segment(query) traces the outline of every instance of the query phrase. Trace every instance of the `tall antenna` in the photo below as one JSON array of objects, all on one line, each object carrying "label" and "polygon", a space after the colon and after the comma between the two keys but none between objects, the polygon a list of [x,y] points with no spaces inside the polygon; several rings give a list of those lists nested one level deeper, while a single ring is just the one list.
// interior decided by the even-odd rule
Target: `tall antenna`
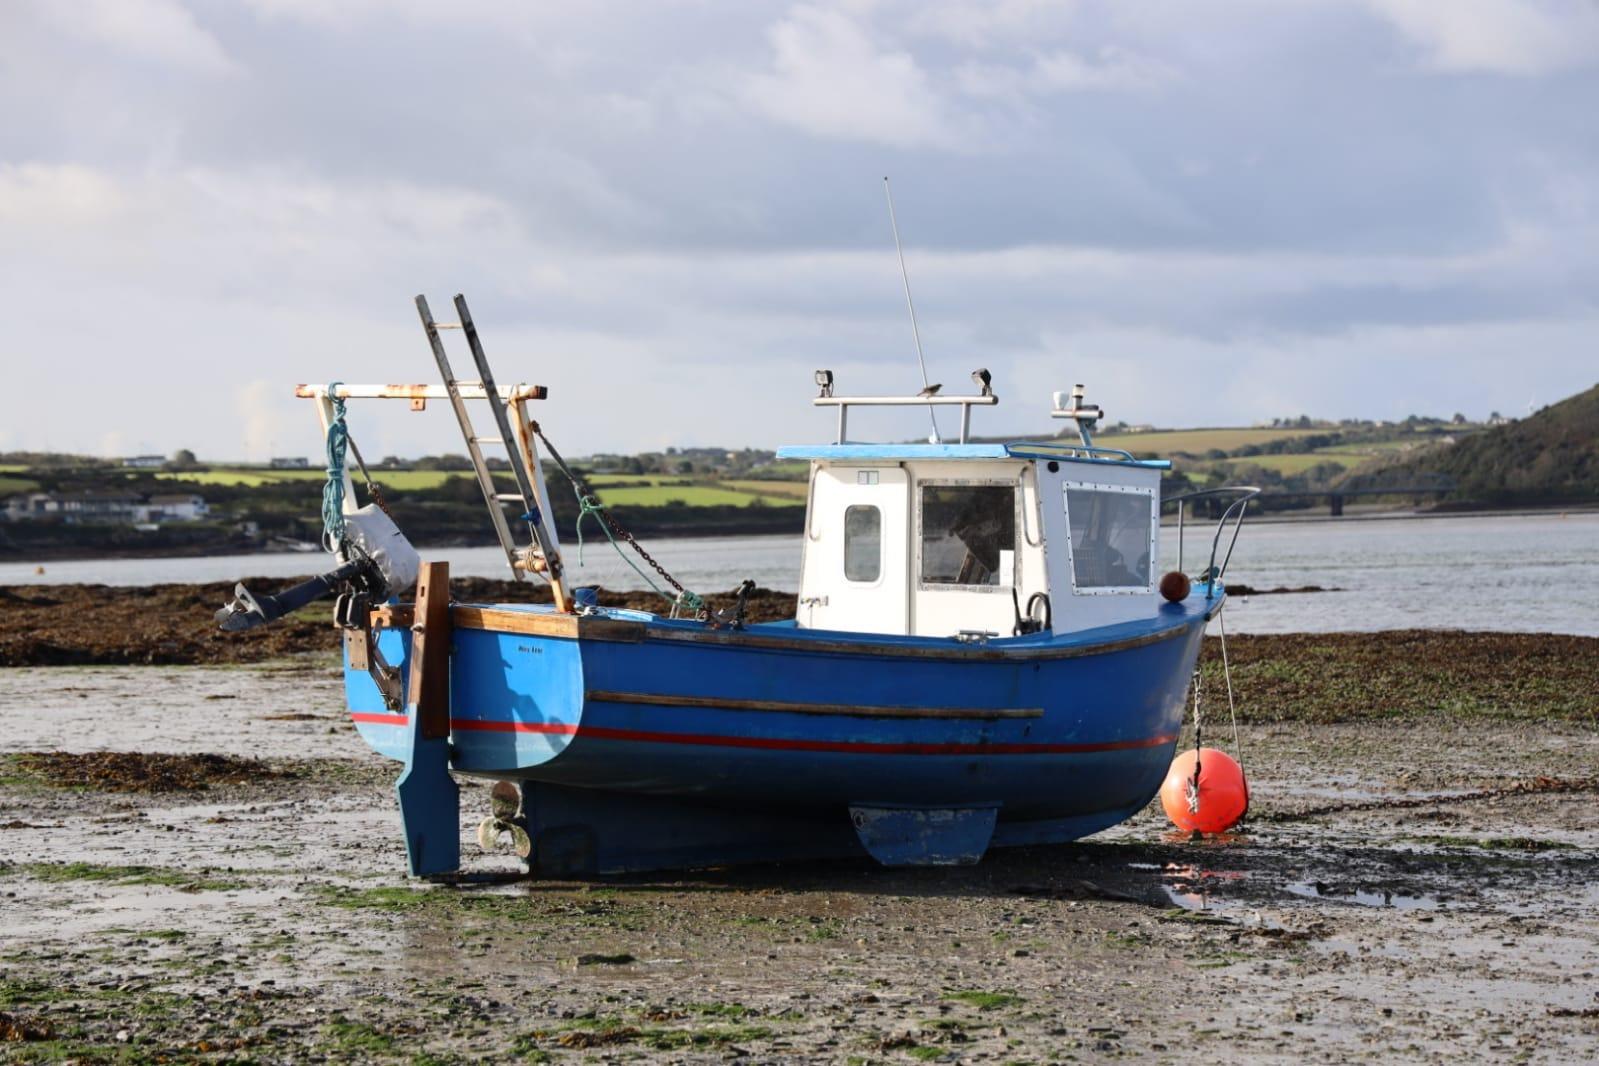
[{"label": "tall antenna", "polygon": [[[924,392],[929,389],[929,380],[922,346],[900,237],[897,226],[889,179],[886,175],[884,181],[886,198],[904,286]],[[940,443],[941,439],[934,406],[929,404],[927,408],[932,426],[933,436],[932,443]]]}]

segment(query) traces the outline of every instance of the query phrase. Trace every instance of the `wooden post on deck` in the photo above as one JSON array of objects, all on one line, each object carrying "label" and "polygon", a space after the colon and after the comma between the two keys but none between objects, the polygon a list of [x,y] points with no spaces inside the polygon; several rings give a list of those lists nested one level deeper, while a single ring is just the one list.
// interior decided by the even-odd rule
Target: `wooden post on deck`
[{"label": "wooden post on deck", "polygon": [[450,774],[450,662],[452,642],[448,564],[440,561],[422,564],[413,616],[407,697],[408,741],[406,767],[396,785],[411,875],[418,876],[452,873],[460,867],[459,788]]},{"label": "wooden post on deck", "polygon": [[450,608],[449,570],[447,561],[422,563],[418,580],[412,631],[411,666],[407,701],[420,716],[419,732],[423,740],[449,739],[450,679],[449,661],[453,639]]}]

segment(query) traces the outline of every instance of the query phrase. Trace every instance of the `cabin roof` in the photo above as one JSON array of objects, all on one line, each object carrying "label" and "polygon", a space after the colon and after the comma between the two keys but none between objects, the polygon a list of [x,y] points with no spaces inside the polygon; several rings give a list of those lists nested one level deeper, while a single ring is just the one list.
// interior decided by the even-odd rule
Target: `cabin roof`
[{"label": "cabin roof", "polygon": [[989,460],[1013,458],[1030,460],[1049,459],[1067,462],[1138,467],[1165,470],[1171,467],[1170,460],[1138,460],[1125,453],[1092,456],[1073,453],[1077,446],[1058,442],[1013,442],[1009,443],[940,444],[891,444],[861,443],[788,446],[777,450],[778,459],[851,461],[952,460]]}]

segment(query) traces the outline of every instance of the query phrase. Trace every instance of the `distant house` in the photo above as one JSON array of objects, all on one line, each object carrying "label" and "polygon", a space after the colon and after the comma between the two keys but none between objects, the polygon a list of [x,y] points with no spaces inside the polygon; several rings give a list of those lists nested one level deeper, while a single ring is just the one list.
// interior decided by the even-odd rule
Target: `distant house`
[{"label": "distant house", "polygon": [[269,461],[269,467],[276,469],[304,469],[309,468],[310,464],[308,459],[304,457],[272,457]]},{"label": "distant house", "polygon": [[147,521],[156,523],[178,521],[196,521],[204,519],[209,516],[208,505],[203,497],[193,494],[158,494],[150,497],[145,508]]},{"label": "distant house", "polygon": [[143,500],[136,494],[108,491],[89,491],[77,493],[47,494],[43,513],[47,516],[58,516],[62,521],[72,524],[85,523],[133,523],[144,519]]},{"label": "distant house", "polygon": [[160,469],[167,461],[166,457],[161,455],[143,455],[122,458],[121,465],[126,468],[147,469]]},{"label": "distant house", "polygon": [[11,496],[6,501],[6,515],[9,520],[27,520],[46,516],[55,513],[55,497],[49,493],[36,492]]},{"label": "distant house", "polygon": [[208,506],[203,497],[192,494],[170,494],[153,496],[147,501],[135,494],[103,491],[74,493],[35,493],[13,496],[6,501],[5,517],[13,521],[47,520],[67,523],[142,524],[201,520],[209,516]]}]

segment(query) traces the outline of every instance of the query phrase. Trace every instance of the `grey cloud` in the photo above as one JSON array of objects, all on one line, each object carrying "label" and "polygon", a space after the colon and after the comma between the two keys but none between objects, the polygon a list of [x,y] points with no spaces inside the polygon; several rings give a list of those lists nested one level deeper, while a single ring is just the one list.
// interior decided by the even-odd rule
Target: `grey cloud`
[{"label": "grey cloud", "polygon": [[[956,380],[979,361],[993,366],[1019,426],[1066,374],[1094,374],[1128,418],[1193,420],[1192,397],[1163,394],[1176,372],[1216,380],[1204,418],[1247,420],[1291,410],[1384,414],[1479,402],[1494,377],[1493,352],[1540,351],[1523,366],[1550,399],[1590,377],[1599,209],[1598,70],[1590,14],[1557,4],[1259,3],[888,3],[768,7],[713,1],[684,5],[316,4],[277,0],[231,5],[146,0],[116,9],[17,3],[0,38],[0,97],[13,104],[0,131],[0,281],[13,302],[64,328],[14,327],[5,363],[33,391],[0,399],[0,448],[35,443],[48,427],[56,446],[97,447],[93,426],[128,424],[130,439],[228,454],[304,433],[309,414],[273,400],[242,434],[231,396],[266,397],[275,379],[427,375],[407,298],[468,290],[504,356],[608,417],[573,419],[582,448],[617,448],[718,439],[771,443],[826,431],[805,405],[809,369],[826,363],[869,389],[902,389],[913,363],[879,182],[891,173],[930,357]],[[35,401],[67,365],[107,383],[106,398]],[[383,446],[401,452],[449,446],[448,428],[401,420]],[[1321,368],[1367,369],[1378,352],[1391,387],[1378,399]],[[664,420],[658,407],[712,406],[717,420]]]}]

